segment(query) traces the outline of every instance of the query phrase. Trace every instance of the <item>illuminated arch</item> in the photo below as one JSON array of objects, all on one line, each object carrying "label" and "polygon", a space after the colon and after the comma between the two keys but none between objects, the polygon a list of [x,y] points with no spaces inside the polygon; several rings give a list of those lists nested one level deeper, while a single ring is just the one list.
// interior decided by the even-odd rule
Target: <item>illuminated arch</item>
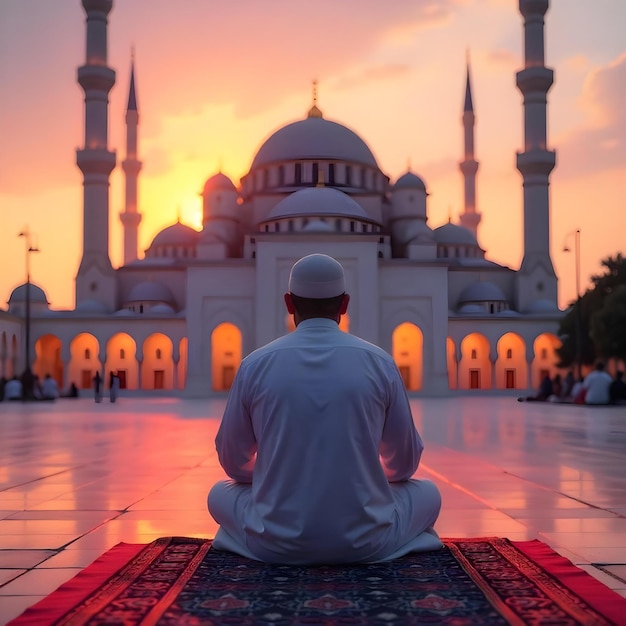
[{"label": "illuminated arch", "polygon": [[527,386],[527,376],[526,347],[522,338],[516,333],[510,332],[503,335],[499,340],[497,344],[496,379],[496,389],[525,389]]},{"label": "illuminated arch", "polygon": [[492,369],[489,357],[490,351],[490,346],[489,342],[485,336],[479,333],[472,333],[464,338],[461,343],[461,358],[458,368],[458,389],[491,389],[491,377]]},{"label": "illuminated arch", "polygon": [[227,391],[231,386],[242,359],[242,334],[238,327],[233,324],[228,322],[224,322],[215,327],[211,334],[211,355],[212,389],[215,391]]},{"label": "illuminated arch", "polygon": [[552,378],[559,371],[556,365],[558,358],[556,351],[561,345],[561,341],[553,333],[543,333],[536,338],[533,345],[534,356],[531,367],[531,382],[534,389],[538,388],[542,379],[546,373]]},{"label": "illuminated arch", "polygon": [[62,345],[61,341],[57,336],[50,334],[46,334],[39,338],[35,343],[35,351],[36,357],[33,366],[33,371],[42,381],[48,374],[55,379],[60,389],[64,387],[63,372],[63,365],[61,357],[61,351]]},{"label": "illuminated arch", "polygon": [[186,382],[187,373],[188,355],[188,339],[185,337],[180,340],[179,345],[179,359],[177,367],[178,369],[178,388],[181,390],[185,388]]},{"label": "illuminated arch", "polygon": [[139,389],[139,368],[136,356],[136,343],[134,339],[126,333],[120,332],[111,337],[107,343],[106,351],[105,382],[105,386],[109,387],[109,380],[107,377],[110,372],[116,372],[119,378],[120,389]]},{"label": "illuminated arch", "polygon": [[457,389],[457,372],[456,349],[454,341],[451,337],[447,337],[446,342],[447,367],[448,377],[448,384],[450,389]]},{"label": "illuminated arch", "polygon": [[174,382],[173,345],[171,339],[162,333],[155,333],[146,338],[143,344],[143,360],[141,364],[141,388],[147,390],[172,390],[174,387]]},{"label": "illuminated arch", "polygon": [[419,327],[412,323],[408,322],[403,322],[396,327],[392,334],[392,356],[399,369],[406,387],[410,391],[416,391],[421,389],[423,380],[423,334]]},{"label": "illuminated arch", "polygon": [[74,383],[79,389],[88,389],[92,387],[92,379],[95,374],[102,371],[102,366],[99,356],[99,342],[91,333],[81,333],[74,338],[70,344],[70,360],[67,380],[68,384]]}]

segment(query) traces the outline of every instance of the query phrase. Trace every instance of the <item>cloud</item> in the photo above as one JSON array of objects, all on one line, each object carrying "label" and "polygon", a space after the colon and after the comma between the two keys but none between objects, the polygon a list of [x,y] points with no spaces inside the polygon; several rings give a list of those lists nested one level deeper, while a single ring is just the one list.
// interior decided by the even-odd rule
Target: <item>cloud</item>
[{"label": "cloud", "polygon": [[584,173],[590,174],[601,170],[623,167],[626,162],[626,52],[609,64],[593,71],[588,75],[583,88],[580,105],[587,114],[586,124],[577,128],[561,139],[556,145],[558,156],[560,173],[565,178],[574,177]]},{"label": "cloud", "polygon": [[389,64],[385,65],[380,65],[361,68],[353,74],[339,77],[330,87],[338,91],[351,90],[362,86],[394,79],[398,77],[402,77],[410,73],[411,67],[407,64]]}]

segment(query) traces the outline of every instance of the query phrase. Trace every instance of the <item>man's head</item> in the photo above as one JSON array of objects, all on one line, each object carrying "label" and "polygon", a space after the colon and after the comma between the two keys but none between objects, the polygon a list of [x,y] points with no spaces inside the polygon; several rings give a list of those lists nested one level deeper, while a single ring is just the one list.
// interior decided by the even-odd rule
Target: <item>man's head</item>
[{"label": "man's head", "polygon": [[285,302],[289,313],[294,315],[294,319],[296,326],[304,319],[319,317],[333,319],[338,322],[342,315],[346,313],[350,295],[345,294],[345,282],[343,268],[340,263],[328,255],[320,254],[312,254],[302,258],[294,264],[291,270],[289,280],[289,292],[285,294]]}]

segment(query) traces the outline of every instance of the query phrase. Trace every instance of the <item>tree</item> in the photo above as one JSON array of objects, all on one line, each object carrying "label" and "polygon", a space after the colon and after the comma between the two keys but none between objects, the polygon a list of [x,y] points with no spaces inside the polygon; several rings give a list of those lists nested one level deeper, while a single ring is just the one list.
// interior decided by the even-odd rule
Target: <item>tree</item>
[{"label": "tree", "polygon": [[591,315],[591,335],[599,355],[606,360],[613,358],[626,362],[626,284],[617,287],[606,297],[603,308]]},{"label": "tree", "polygon": [[560,322],[558,334],[563,344],[556,351],[559,358],[558,367],[568,367],[577,362],[577,344],[579,340],[580,364],[591,365],[599,357],[608,358],[599,348],[592,336],[591,323],[593,315],[603,309],[606,299],[619,287],[626,284],[626,259],[619,253],[614,257],[609,257],[601,261],[601,265],[606,268],[603,274],[591,276],[593,287],[575,301]]}]

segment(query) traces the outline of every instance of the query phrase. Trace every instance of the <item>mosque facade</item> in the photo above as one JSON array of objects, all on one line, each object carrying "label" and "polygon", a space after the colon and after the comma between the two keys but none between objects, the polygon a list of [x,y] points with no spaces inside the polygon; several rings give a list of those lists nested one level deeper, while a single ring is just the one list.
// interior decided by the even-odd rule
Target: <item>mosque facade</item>
[{"label": "mosque facade", "polygon": [[[547,96],[554,74],[544,63],[544,19],[549,0],[519,0],[524,36],[524,67],[515,77],[523,98],[524,150],[517,154],[517,167],[523,180],[524,256],[517,271],[488,259],[477,241],[481,215],[476,204],[477,161],[474,152],[474,111],[468,65],[462,128],[465,149],[460,165],[465,203],[459,225],[449,222],[433,229],[428,224],[428,194],[424,180],[410,170],[393,181],[380,167],[368,144],[346,125],[326,118],[315,101],[304,119],[286,124],[268,137],[254,156],[249,170],[236,185],[220,171],[207,179],[202,191],[203,215],[201,232],[178,222],[159,232],[143,255],[137,254],[141,213],[137,201],[141,167],[137,147],[140,127],[133,67],[126,115],[125,206],[120,216],[123,227],[123,265],[114,269],[109,258],[109,177],[116,164],[116,155],[108,149],[108,94],[115,82],[115,71],[107,66],[107,29],[113,0],[82,0],[87,30],[86,60],[78,70],[78,81],[85,93],[85,146],[77,151],[77,164],[84,176],[83,253],[76,279],[76,306],[70,311],[51,310],[44,290],[34,284],[18,286],[9,297],[8,311],[0,312],[0,374],[9,377],[25,368],[27,347],[29,364],[38,377],[50,373],[64,389],[71,383],[88,389],[97,370],[106,380],[110,371],[119,373],[122,388],[133,390],[167,390],[200,397],[227,392],[243,356],[294,328],[282,302],[291,266],[298,258],[311,253],[327,253],[343,263],[351,302],[341,328],[379,345],[393,355],[409,391],[444,395],[452,390],[535,389],[545,372],[555,372],[558,321],[557,281],[549,253],[549,176],[555,164],[555,153],[547,148]],[[24,323],[27,299],[29,324]]]}]

